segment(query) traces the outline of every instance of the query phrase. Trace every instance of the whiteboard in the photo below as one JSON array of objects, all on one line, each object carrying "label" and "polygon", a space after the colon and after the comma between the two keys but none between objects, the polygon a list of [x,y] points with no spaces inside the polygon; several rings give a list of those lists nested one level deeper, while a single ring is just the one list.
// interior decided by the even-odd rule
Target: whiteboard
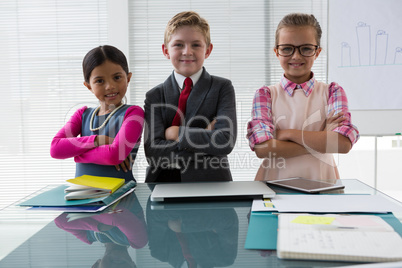
[{"label": "whiteboard", "polygon": [[352,123],[357,126],[361,136],[385,136],[400,135],[396,133],[402,133],[402,110],[351,110],[352,118]]},{"label": "whiteboard", "polygon": [[402,75],[402,1],[398,0],[329,0],[328,43],[328,82],[337,82],[345,89],[349,102],[349,107],[352,113],[352,121],[359,129],[362,135],[386,135],[402,132],[402,85],[401,81]]}]

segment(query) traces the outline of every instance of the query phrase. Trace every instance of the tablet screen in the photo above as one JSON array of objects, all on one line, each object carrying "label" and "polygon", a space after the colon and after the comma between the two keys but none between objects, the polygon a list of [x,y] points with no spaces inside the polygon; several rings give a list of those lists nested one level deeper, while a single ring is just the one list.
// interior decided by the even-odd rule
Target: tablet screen
[{"label": "tablet screen", "polygon": [[272,184],[305,192],[314,193],[324,191],[339,189],[343,189],[345,185],[339,185],[321,181],[306,179],[298,177],[294,178],[292,178],[276,180],[272,181],[267,181],[268,184]]}]

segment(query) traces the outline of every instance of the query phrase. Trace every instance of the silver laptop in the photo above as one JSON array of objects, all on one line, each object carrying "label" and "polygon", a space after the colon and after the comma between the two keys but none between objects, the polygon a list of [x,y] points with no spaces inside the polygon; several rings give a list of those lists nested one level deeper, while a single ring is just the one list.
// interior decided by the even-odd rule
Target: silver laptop
[{"label": "silver laptop", "polygon": [[262,198],[271,198],[275,196],[275,192],[264,182],[260,181],[230,181],[226,182],[204,182],[182,183],[169,183],[157,184],[153,190],[150,197],[151,201],[159,201],[157,202],[166,201],[195,200],[203,200],[207,199],[220,200],[225,200]]}]

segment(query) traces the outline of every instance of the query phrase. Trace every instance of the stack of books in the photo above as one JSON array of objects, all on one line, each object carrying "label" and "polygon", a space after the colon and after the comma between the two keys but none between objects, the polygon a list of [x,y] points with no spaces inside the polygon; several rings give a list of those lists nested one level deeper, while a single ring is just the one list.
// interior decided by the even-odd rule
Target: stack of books
[{"label": "stack of books", "polygon": [[35,210],[57,210],[67,212],[99,212],[105,209],[114,203],[120,200],[134,191],[136,184],[135,180],[125,183],[125,179],[84,175],[73,179],[67,180],[68,185],[48,186],[41,190],[26,198],[26,200],[18,204],[20,206],[25,206]]}]

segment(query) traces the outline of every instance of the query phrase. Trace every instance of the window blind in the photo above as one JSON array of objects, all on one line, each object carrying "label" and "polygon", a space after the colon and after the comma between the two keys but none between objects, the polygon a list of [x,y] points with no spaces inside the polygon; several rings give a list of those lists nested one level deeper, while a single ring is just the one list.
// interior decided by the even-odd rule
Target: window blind
[{"label": "window blind", "polygon": [[[170,61],[163,57],[161,48],[165,26],[170,18],[180,11],[195,10],[210,22],[213,48],[210,58],[205,61],[205,68],[212,74],[231,79],[236,91],[238,123],[238,136],[235,148],[229,157],[234,180],[253,179],[260,162],[249,148],[246,133],[246,125],[250,117],[253,94],[259,87],[277,82],[282,74],[282,70],[272,50],[277,23],[286,14],[292,12],[307,12],[316,15],[324,31],[322,42],[324,50],[316,62],[313,69],[318,79],[326,81],[326,33],[327,1],[313,0],[290,1],[272,0],[268,1],[258,0],[193,1],[189,0],[166,1],[160,0],[135,0],[119,1],[105,0],[71,1],[51,0],[2,0],[0,4],[0,71],[3,114],[0,118],[1,129],[0,134],[0,209],[49,184],[61,183],[75,175],[75,165],[73,159],[62,160],[52,159],[49,153],[51,139],[76,109],[85,105],[96,106],[97,102],[93,95],[84,87],[81,66],[82,60],[87,51],[96,46],[106,44],[117,45],[116,37],[127,34],[124,29],[109,12],[112,7],[117,15],[128,16],[129,41],[127,55],[133,76],[130,84],[129,103],[143,107],[146,91],[164,81],[172,71]],[[147,164],[142,144],[135,163],[134,174],[139,182],[144,182]]]},{"label": "window blind", "polygon": [[[170,18],[179,12],[189,10],[196,11],[209,22],[211,29],[211,40],[214,46],[211,56],[203,63],[210,74],[225,77],[231,80],[234,86],[236,95],[238,123],[238,136],[235,147],[229,157],[230,164],[234,180],[253,180],[256,172],[261,162],[250,149],[246,137],[247,122],[250,118],[252,102],[255,91],[263,85],[269,85],[278,82],[283,72],[273,51],[275,33],[277,25],[282,17],[291,12],[302,12],[314,14],[321,24],[323,31],[322,44],[324,50],[316,61],[313,70],[317,78],[324,82],[326,78],[326,49],[327,5],[326,1],[313,0],[293,1],[270,0],[272,1],[254,0],[245,1],[241,0],[215,1],[211,0],[201,1],[182,0],[174,1],[152,0],[154,1],[129,1],[129,42],[130,64],[133,75],[131,82],[131,103],[143,106],[146,92],[153,87],[164,81],[171,73],[173,68],[169,60],[164,57],[161,49],[165,27]],[[135,165],[136,177],[144,179],[147,165],[142,147],[141,146]]]},{"label": "window blind", "polygon": [[49,184],[62,182],[75,175],[75,165],[72,159],[58,160],[50,158],[50,143],[53,137],[75,110],[82,106],[96,102],[95,98],[83,85],[82,60],[87,51],[94,47],[107,42],[107,9],[106,0],[71,1],[41,0],[34,1],[26,0],[12,1],[2,0],[0,4],[0,31],[1,35],[0,50],[0,68],[2,103],[2,114],[0,121],[2,128],[0,135],[0,208],[22,198],[36,190]]}]

